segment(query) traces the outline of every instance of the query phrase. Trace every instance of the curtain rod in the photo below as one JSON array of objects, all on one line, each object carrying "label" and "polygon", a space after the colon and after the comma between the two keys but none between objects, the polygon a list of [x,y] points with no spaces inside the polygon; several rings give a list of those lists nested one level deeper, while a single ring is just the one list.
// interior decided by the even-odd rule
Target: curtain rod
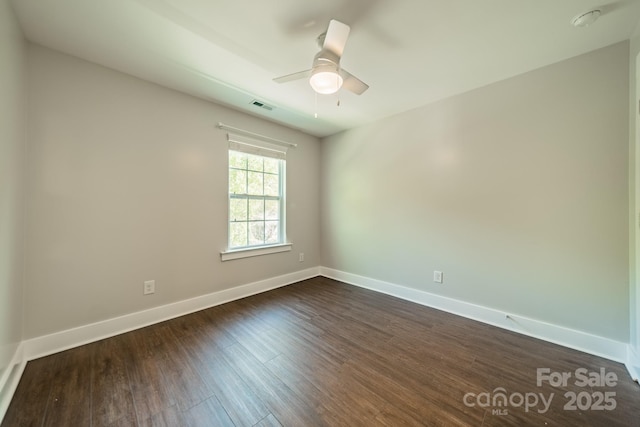
[{"label": "curtain rod", "polygon": [[218,122],[217,127],[227,130],[234,131],[245,134],[247,136],[251,136],[256,137],[275,143],[294,148],[296,148],[297,144],[284,141],[273,138],[263,135],[242,129],[227,125],[221,122]]}]

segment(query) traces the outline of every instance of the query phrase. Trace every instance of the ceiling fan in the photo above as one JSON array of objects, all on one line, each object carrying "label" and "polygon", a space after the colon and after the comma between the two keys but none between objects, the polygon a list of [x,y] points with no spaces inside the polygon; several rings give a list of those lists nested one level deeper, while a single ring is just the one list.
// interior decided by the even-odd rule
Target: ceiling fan
[{"label": "ceiling fan", "polygon": [[349,26],[337,20],[330,20],[327,31],[319,36],[317,40],[321,50],[315,55],[311,69],[294,73],[273,79],[276,83],[282,83],[305,78],[309,78],[309,83],[316,92],[320,94],[331,94],[336,92],[342,87],[358,95],[366,91],[370,87],[356,77],[340,67],[340,61],[350,30]]}]

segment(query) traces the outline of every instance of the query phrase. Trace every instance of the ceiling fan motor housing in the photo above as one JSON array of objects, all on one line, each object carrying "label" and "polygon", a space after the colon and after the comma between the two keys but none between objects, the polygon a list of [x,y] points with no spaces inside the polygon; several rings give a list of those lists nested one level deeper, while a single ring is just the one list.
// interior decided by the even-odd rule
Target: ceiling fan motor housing
[{"label": "ceiling fan motor housing", "polygon": [[340,59],[336,54],[326,49],[323,49],[315,55],[312,67],[314,70],[319,67],[325,68],[326,67],[333,67],[333,70],[337,72],[339,67]]}]

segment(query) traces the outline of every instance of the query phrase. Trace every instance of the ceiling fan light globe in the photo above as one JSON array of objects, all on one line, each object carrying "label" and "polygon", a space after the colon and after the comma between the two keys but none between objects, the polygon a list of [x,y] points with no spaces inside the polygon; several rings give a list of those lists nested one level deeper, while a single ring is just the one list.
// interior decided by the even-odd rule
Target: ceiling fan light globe
[{"label": "ceiling fan light globe", "polygon": [[313,73],[310,78],[309,82],[314,91],[320,94],[332,94],[336,92],[341,88],[343,83],[343,79],[337,72],[333,71],[319,71]]}]

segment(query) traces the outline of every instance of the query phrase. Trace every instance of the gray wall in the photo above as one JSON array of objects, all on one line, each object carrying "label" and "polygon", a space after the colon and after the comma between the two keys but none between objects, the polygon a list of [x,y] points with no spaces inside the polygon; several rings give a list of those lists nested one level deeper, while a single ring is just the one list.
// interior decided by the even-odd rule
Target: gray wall
[{"label": "gray wall", "polygon": [[[322,146],[322,261],[324,266],[442,295],[626,342],[629,338],[628,185],[628,137],[629,43],[625,42],[543,68],[325,139]],[[432,283],[433,270],[444,271],[444,284]]]},{"label": "gray wall", "polygon": [[[201,100],[41,47],[30,45],[29,148],[27,227],[26,309],[25,339],[193,297],[319,265],[319,139]],[[227,244],[227,133],[215,127],[218,121],[300,144],[288,152],[287,171],[288,238],[294,243],[293,251],[221,263],[219,253]],[[156,294],[142,296],[142,281],[156,279]],[[305,252],[305,262],[298,263],[298,252]]]},{"label": "gray wall", "polygon": [[22,329],[23,249],[23,174],[25,154],[25,103],[26,45],[8,0],[0,0],[0,378],[9,365],[21,339]]},{"label": "gray wall", "polygon": [[[629,156],[630,172],[629,176],[630,188],[630,222],[629,226],[630,236],[630,343],[637,355],[640,355],[640,286],[637,273],[640,262],[638,258],[640,254],[640,236],[637,230],[640,223],[640,158],[640,120],[638,100],[640,100],[640,23],[630,43],[630,67],[629,116],[630,120],[629,133]],[[640,360],[636,360],[636,369],[640,370]]]},{"label": "gray wall", "polygon": [[[628,270],[628,264],[629,197],[627,143],[629,44],[621,43],[326,139],[321,146],[315,138],[37,46],[30,46],[29,153],[27,204],[27,242],[25,339],[321,264],[333,268],[400,284],[624,341],[629,340]],[[226,241],[226,144],[218,120],[301,144],[290,153],[288,168],[288,233],[295,246],[292,252],[223,263],[218,260]],[[16,283],[20,283],[20,238],[3,239],[3,262],[10,262]],[[25,119],[20,115],[2,130],[2,149],[9,147],[22,164],[20,137],[7,137]],[[14,180],[8,206],[15,213],[20,209],[21,187],[19,166],[1,169]],[[15,346],[20,326],[2,329],[2,345]],[[0,312],[19,324],[20,304],[7,304]],[[6,302],[20,299],[21,286],[2,283],[0,291],[12,295]],[[157,279],[156,295],[142,297],[142,281]],[[445,284],[436,286],[431,279],[434,268],[445,271]],[[7,227],[19,235],[22,228],[18,214]],[[13,92],[23,85],[20,71],[2,76],[14,76]],[[19,39],[3,37],[3,48],[8,42],[18,54]],[[2,107],[20,104],[3,97]],[[297,263],[298,252],[305,252],[306,263]],[[19,59],[2,63],[20,67]]]}]

